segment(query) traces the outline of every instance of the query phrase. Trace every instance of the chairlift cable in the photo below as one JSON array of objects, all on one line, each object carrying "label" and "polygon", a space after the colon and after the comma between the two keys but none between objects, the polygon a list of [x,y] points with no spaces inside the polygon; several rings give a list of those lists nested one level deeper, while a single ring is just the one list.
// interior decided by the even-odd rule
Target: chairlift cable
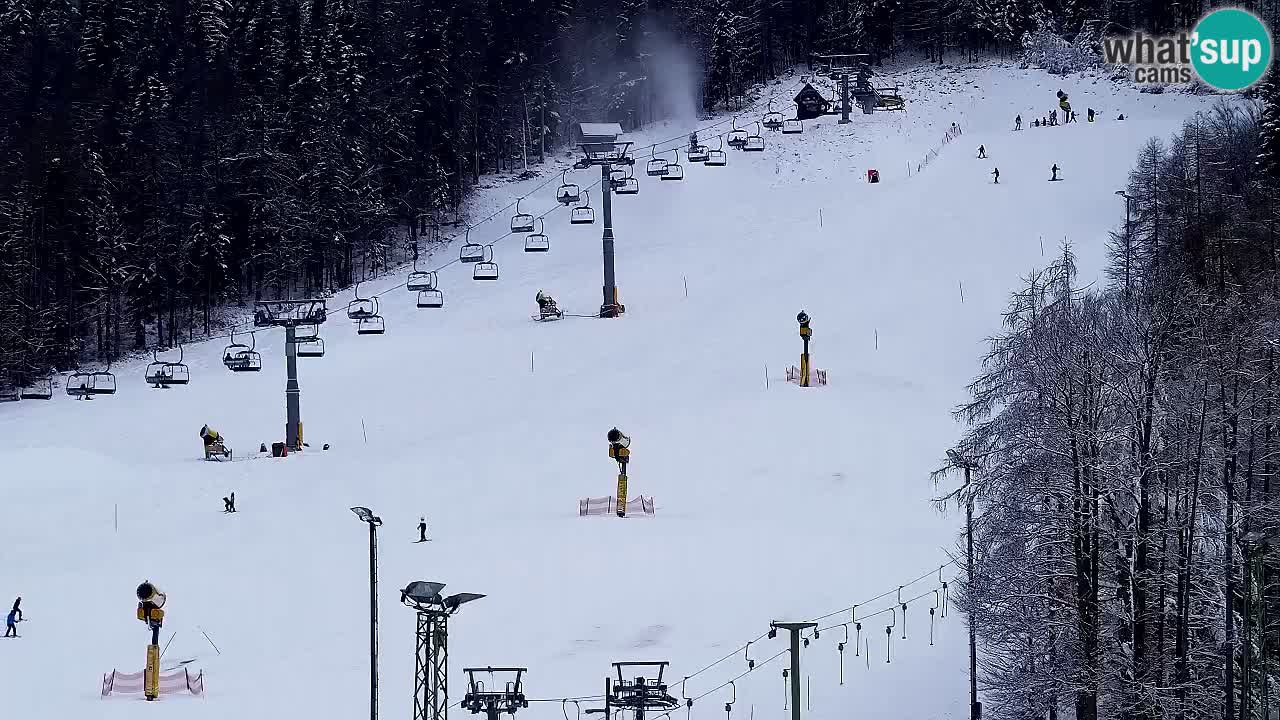
[{"label": "chairlift cable", "polygon": [[754,668],[746,670],[733,678],[714,688],[692,698],[695,702],[724,688],[728,687],[737,680],[742,678],[751,673],[762,668],[783,655],[789,652],[789,648],[785,648],[773,656],[761,662],[757,662]]}]

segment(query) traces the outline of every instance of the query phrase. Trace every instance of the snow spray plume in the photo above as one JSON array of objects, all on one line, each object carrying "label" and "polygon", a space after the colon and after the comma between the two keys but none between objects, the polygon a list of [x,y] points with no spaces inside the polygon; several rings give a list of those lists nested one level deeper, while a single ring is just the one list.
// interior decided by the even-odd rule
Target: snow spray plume
[{"label": "snow spray plume", "polygon": [[696,128],[699,115],[702,75],[701,68],[691,49],[662,27],[656,18],[650,17],[645,24],[651,28],[646,34],[641,50],[645,57],[648,74],[651,106],[651,118],[655,120],[667,119],[673,122],[679,130],[690,131]]}]

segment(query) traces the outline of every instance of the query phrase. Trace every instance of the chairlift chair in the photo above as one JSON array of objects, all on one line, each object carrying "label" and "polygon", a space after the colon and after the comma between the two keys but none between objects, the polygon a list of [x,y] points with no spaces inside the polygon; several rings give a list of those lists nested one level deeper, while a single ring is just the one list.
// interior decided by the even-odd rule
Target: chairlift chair
[{"label": "chairlift chair", "polygon": [[583,190],[582,197],[583,205],[573,208],[570,214],[570,223],[575,225],[588,224],[593,224],[595,219],[594,212],[590,205],[589,196],[589,191]]},{"label": "chairlift chair", "polygon": [[373,316],[362,318],[357,322],[357,335],[380,335],[385,333],[385,319],[380,315],[373,315]]},{"label": "chairlift chair", "polygon": [[801,134],[803,131],[802,121],[798,119],[785,119],[781,129],[782,134]]},{"label": "chairlift chair", "polygon": [[732,120],[733,129],[727,135],[727,144],[731,147],[740,149],[744,148],[747,142],[748,134],[746,130],[737,128],[736,123],[736,116]]},{"label": "chairlift chair", "polygon": [[678,161],[678,149],[673,149],[675,156],[675,161],[668,163],[666,167],[666,172],[659,178],[664,181],[680,181],[684,179],[684,173],[683,168]]},{"label": "chairlift chair", "polygon": [[690,147],[687,152],[687,159],[691,162],[704,162],[708,159],[709,153],[708,149],[705,145],[699,144]]},{"label": "chairlift chair", "polygon": [[708,154],[707,158],[704,162],[704,166],[719,167],[727,166],[727,153],[723,149],[723,136],[719,140],[718,148],[714,150],[708,150]]},{"label": "chairlift chair", "polygon": [[349,319],[354,321],[377,314],[378,310],[376,297],[366,298],[361,298],[359,294],[359,282],[357,282],[354,289],[355,298],[347,304],[346,314]]},{"label": "chairlift chair", "polygon": [[658,177],[662,177],[666,175],[668,171],[668,162],[663,158],[656,158],[656,146],[651,148],[651,158],[646,164],[645,172],[649,176]]},{"label": "chairlift chair", "polygon": [[36,400],[48,400],[52,398],[53,390],[52,378],[46,375],[38,378],[32,379],[20,387],[19,395],[21,399]]},{"label": "chairlift chair", "polygon": [[489,246],[485,246],[485,254],[482,260],[474,265],[473,270],[473,280],[484,281],[498,280],[498,267],[492,258],[492,248]]},{"label": "chairlift chair", "polygon": [[542,218],[538,218],[539,226],[538,232],[526,236],[524,248],[524,252],[548,252],[550,247],[549,242],[549,238],[545,234],[545,224]]},{"label": "chairlift chair", "polygon": [[190,377],[189,368],[182,361],[184,355],[183,346],[179,344],[180,357],[178,361],[160,361],[157,354],[162,350],[158,348],[153,350],[153,362],[147,365],[144,372],[144,380],[155,388],[166,388],[176,385],[185,385],[189,383]]},{"label": "chairlift chair", "polygon": [[464,244],[461,248],[459,258],[462,263],[477,263],[483,261],[484,257],[484,246],[469,241],[469,226],[466,230],[466,236]]},{"label": "chairlift chair", "polygon": [[0,402],[17,402],[21,400],[21,394],[18,385],[12,381],[0,384]]},{"label": "chairlift chair", "polygon": [[763,116],[762,121],[763,127],[774,132],[783,128],[784,120],[782,113],[772,110],[772,100],[768,105],[768,112]]},{"label": "chairlift chair", "polygon": [[516,202],[516,213],[512,218],[510,224],[510,229],[512,233],[528,233],[534,231],[534,216],[520,211],[520,202],[523,198],[518,198]]},{"label": "chairlift chair", "polygon": [[323,357],[325,354],[325,344],[323,338],[315,336],[304,340],[302,339],[296,339],[295,346],[297,357]]},{"label": "chairlift chair", "polygon": [[414,265],[414,270],[409,273],[406,282],[406,287],[409,292],[418,292],[435,287],[436,279],[436,274],[432,271],[418,271],[415,258]]},{"label": "chairlift chair", "polygon": [[566,206],[580,201],[580,187],[576,184],[568,183],[566,177],[567,169],[562,171],[562,183],[557,190],[556,196],[559,203]]},{"label": "chairlift chair", "polygon": [[104,370],[92,371],[75,371],[68,379],[65,389],[67,395],[81,399],[90,399],[96,395],[108,395],[116,393],[116,378],[110,371],[110,361]]},{"label": "chairlift chair", "polygon": [[319,325],[315,324],[300,324],[295,326],[294,341],[300,343],[314,340],[319,337]]},{"label": "chairlift chair", "polygon": [[443,308],[443,293],[438,289],[433,288],[420,291],[417,296],[416,305],[419,308]]},{"label": "chairlift chair", "polygon": [[760,132],[761,128],[760,123],[757,123],[757,129],[756,134],[748,135],[742,150],[752,152],[759,152],[764,150],[765,142],[763,137]]},{"label": "chairlift chair", "polygon": [[224,349],[223,360],[225,366],[232,372],[253,372],[260,371],[262,367],[261,355],[256,350],[256,336],[251,332],[252,347],[235,342],[233,330],[232,335],[232,342]]},{"label": "chairlift chair", "polygon": [[639,193],[640,187],[637,179],[633,176],[628,176],[620,187],[616,190],[616,194],[623,195],[634,195]]}]

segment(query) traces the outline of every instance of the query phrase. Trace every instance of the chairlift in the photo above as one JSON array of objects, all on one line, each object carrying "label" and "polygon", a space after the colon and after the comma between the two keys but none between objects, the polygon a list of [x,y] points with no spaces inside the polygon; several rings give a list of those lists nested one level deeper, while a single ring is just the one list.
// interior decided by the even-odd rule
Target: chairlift
[{"label": "chairlift", "polygon": [[548,252],[550,246],[548,236],[545,235],[545,224],[542,218],[538,218],[539,228],[538,232],[526,236],[524,248],[524,252]]},{"label": "chairlift", "polygon": [[510,229],[512,233],[528,233],[533,231],[534,227],[534,216],[520,211],[520,201],[524,198],[518,198],[516,202],[516,213],[512,218],[510,224]]},{"label": "chairlift", "polygon": [[465,241],[460,251],[459,262],[468,263],[476,263],[481,262],[484,258],[484,246],[469,241],[469,227],[467,227]]},{"label": "chairlift", "polygon": [[801,120],[797,119],[785,119],[781,130],[782,134],[799,134],[803,133],[803,125]]},{"label": "chairlift", "polygon": [[380,335],[385,333],[385,319],[380,315],[375,314],[373,316],[362,318],[357,322],[357,335]]},{"label": "chairlift", "polygon": [[0,402],[17,402],[21,400],[21,395],[17,383],[11,380],[0,385]]},{"label": "chairlift", "polygon": [[299,357],[323,357],[325,354],[325,344],[323,338],[317,336],[304,339],[295,339],[295,345],[296,355]]},{"label": "chairlift", "polygon": [[559,203],[566,206],[580,201],[580,190],[579,185],[567,182],[567,169],[562,171],[562,183],[557,190],[556,196]]},{"label": "chairlift", "polygon": [[759,152],[764,150],[765,146],[765,142],[761,132],[761,124],[757,122],[757,127],[756,134],[748,135],[742,150],[753,152]]},{"label": "chairlift", "polygon": [[347,317],[352,320],[357,320],[377,314],[378,310],[377,301],[376,297],[366,298],[361,298],[359,294],[359,282],[356,282],[354,290],[355,298],[348,303],[346,311]]},{"label": "chairlift", "polygon": [[702,144],[698,144],[689,147],[687,151],[687,159],[691,162],[704,162],[708,159],[709,153],[707,146]]},{"label": "chairlift", "polygon": [[160,361],[157,354],[162,350],[158,348],[153,350],[153,362],[147,365],[144,372],[144,380],[155,388],[168,388],[174,385],[187,385],[190,379],[189,368],[182,361],[184,353],[182,345],[178,344],[180,355],[179,361]]},{"label": "chairlift", "polygon": [[625,167],[612,169],[609,175],[609,182],[612,189],[616,192],[625,182],[629,176],[628,171],[631,166],[623,166]]},{"label": "chairlift", "polygon": [[582,190],[582,199],[583,205],[573,208],[570,214],[570,224],[593,224],[595,219],[594,210],[590,207],[589,195],[588,191]]},{"label": "chairlift", "polygon": [[658,177],[662,177],[666,175],[668,171],[668,162],[663,158],[656,158],[656,146],[651,146],[651,158],[646,164],[645,172],[649,176]]},{"label": "chairlift", "polygon": [[491,246],[485,246],[485,253],[482,260],[474,265],[473,270],[473,280],[489,281],[498,279],[498,267],[492,258],[492,250]]},{"label": "chairlift", "polygon": [[79,399],[90,399],[96,395],[108,395],[116,393],[116,378],[110,371],[110,361],[104,370],[92,371],[83,371],[77,370],[70,375],[65,386],[65,391],[68,396],[75,397]]},{"label": "chairlift", "polygon": [[20,385],[19,395],[21,399],[36,400],[48,400],[52,398],[53,390],[52,378],[46,374],[41,377],[30,379],[24,384]]},{"label": "chairlift", "polygon": [[748,135],[747,130],[737,128],[736,123],[736,115],[732,120],[733,129],[727,135],[727,144],[734,148],[743,149],[747,143]]},{"label": "chairlift", "polygon": [[417,260],[415,257],[414,264],[414,270],[409,273],[406,282],[406,289],[410,292],[418,292],[435,287],[436,277],[435,271],[422,271],[417,269]]},{"label": "chairlift", "polygon": [[727,165],[727,153],[723,150],[724,140],[723,135],[719,139],[719,144],[717,149],[708,151],[707,159],[703,162],[705,166],[718,167],[722,167]]},{"label": "chairlift", "polygon": [[622,185],[615,192],[620,195],[634,195],[639,193],[640,187],[637,180],[633,175],[629,175],[624,181]]},{"label": "chairlift", "polygon": [[668,163],[666,167],[666,172],[659,178],[664,181],[680,181],[684,179],[684,171],[678,160],[678,149],[673,149],[675,156],[675,161]]},{"label": "chairlift", "polygon": [[295,326],[294,341],[300,343],[314,340],[319,337],[319,325],[308,323]]},{"label": "chairlift", "polygon": [[420,291],[417,296],[416,305],[419,308],[443,308],[443,293],[438,289],[433,288]]},{"label": "chairlift", "polygon": [[762,118],[762,123],[765,128],[772,131],[778,131],[783,127],[784,121],[782,113],[772,110],[772,99],[768,104],[768,110]]},{"label": "chairlift", "polygon": [[262,367],[261,355],[256,350],[256,335],[251,332],[251,339],[252,345],[247,346],[242,343],[235,342],[234,331],[232,331],[231,342],[224,350],[223,359],[224,364],[231,372],[253,372],[260,371]]}]

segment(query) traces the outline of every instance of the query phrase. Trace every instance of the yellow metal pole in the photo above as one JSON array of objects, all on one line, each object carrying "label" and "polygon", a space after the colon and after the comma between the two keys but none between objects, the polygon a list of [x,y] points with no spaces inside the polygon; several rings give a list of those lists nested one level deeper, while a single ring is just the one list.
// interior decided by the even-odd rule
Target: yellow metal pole
[{"label": "yellow metal pole", "polygon": [[626,512],[627,492],[627,475],[624,473],[619,473],[617,481],[617,498],[616,513],[618,517],[625,517]]},{"label": "yellow metal pole", "polygon": [[144,693],[146,700],[150,701],[157,700],[159,693],[159,662],[160,650],[158,644],[149,644],[147,647],[146,662],[146,667],[144,675]]}]

